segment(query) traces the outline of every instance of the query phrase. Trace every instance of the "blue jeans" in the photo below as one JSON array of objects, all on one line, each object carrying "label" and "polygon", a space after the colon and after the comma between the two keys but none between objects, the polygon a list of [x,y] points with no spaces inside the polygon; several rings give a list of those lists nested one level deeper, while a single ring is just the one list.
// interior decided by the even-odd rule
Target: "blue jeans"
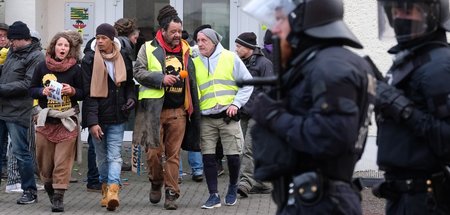
[{"label": "blue jeans", "polygon": [[[10,136],[11,140],[11,147],[13,155],[16,157],[21,178],[21,186],[23,190],[31,190],[35,192],[37,191],[34,175],[34,164],[29,147],[29,142],[27,138],[28,128],[16,123],[12,122],[7,122],[0,119],[0,128],[6,128],[7,132]],[[1,136],[3,136],[5,132],[1,132],[0,139],[5,138]]]},{"label": "blue jeans", "polygon": [[88,149],[88,153],[87,157],[88,163],[87,182],[87,186],[92,186],[99,183],[99,174],[96,162],[96,156],[95,149],[91,134],[89,134],[88,137],[87,141],[89,146]]},{"label": "blue jeans", "polygon": [[[203,175],[203,167],[202,156],[201,152],[198,152],[188,151],[188,162],[191,168],[192,174],[193,175],[197,176],[198,175]],[[180,155],[180,157],[179,176],[181,177],[183,173],[182,159]]]},{"label": "blue jeans", "polygon": [[190,166],[191,166],[193,176],[194,175],[203,175],[203,165],[202,156],[201,152],[198,152],[188,151],[188,161]]},{"label": "blue jeans", "polygon": [[94,144],[98,169],[100,175],[99,179],[101,183],[114,184],[121,184],[120,178],[122,161],[121,154],[125,125],[125,123],[118,124],[112,124],[102,125],[101,127],[104,134],[102,140],[99,140],[93,137],[92,140],[93,144]]}]

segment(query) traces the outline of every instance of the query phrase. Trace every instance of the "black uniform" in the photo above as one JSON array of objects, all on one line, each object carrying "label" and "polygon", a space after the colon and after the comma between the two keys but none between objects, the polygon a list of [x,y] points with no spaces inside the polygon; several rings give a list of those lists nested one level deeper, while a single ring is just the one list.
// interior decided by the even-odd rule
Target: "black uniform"
[{"label": "black uniform", "polygon": [[389,90],[383,91],[381,85],[377,91],[380,96],[399,97],[402,101],[397,100],[394,106],[403,111],[397,112],[383,102],[379,106],[377,101],[378,112],[377,116],[378,134],[377,138],[378,150],[378,165],[385,173],[386,181],[374,190],[375,194],[388,200],[386,214],[449,214],[450,192],[450,183],[449,178],[445,176],[444,167],[450,160],[450,51],[444,30],[440,30],[420,41],[405,47],[398,45],[392,48],[389,52],[397,54],[403,50],[402,57],[396,60],[388,73],[389,81],[396,89],[388,94]]},{"label": "black uniform", "polygon": [[[260,151],[256,147],[254,152],[256,165],[255,176],[259,179],[272,179],[274,186],[273,198],[279,207],[278,214],[361,214],[359,193],[351,187],[351,179],[355,164],[359,157],[362,146],[357,146],[359,135],[359,131],[367,115],[369,95],[369,88],[374,94],[373,78],[369,78],[371,69],[365,60],[338,44],[312,46],[294,57],[289,68],[283,78],[282,91],[286,93],[281,106],[272,109],[278,109],[277,115],[266,121],[264,115],[269,115],[274,112],[263,108],[265,99],[261,96],[256,98],[254,118],[260,124],[253,131],[254,145],[264,146],[266,143],[273,156],[286,161],[286,165],[274,162],[270,156],[261,157]],[[310,192],[311,196],[296,195],[300,189],[307,190],[311,188],[311,184],[317,184],[318,192]],[[275,140],[286,145],[291,154],[282,151],[283,155],[277,154]],[[293,187],[293,194],[287,191]],[[279,137],[270,136],[269,132]],[[362,134],[363,140],[366,134]]]}]

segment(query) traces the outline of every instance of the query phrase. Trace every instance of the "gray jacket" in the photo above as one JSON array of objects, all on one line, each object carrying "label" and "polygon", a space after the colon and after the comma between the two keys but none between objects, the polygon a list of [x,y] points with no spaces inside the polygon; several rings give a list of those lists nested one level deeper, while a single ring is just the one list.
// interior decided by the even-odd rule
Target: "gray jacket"
[{"label": "gray jacket", "polygon": [[44,55],[41,51],[42,49],[39,42],[33,42],[31,44],[14,51],[10,49],[6,60],[2,68],[0,79],[0,119],[9,122],[13,122],[21,124],[23,126],[28,127],[30,123],[31,112],[33,105],[33,99],[29,96],[28,91],[33,74],[38,63],[44,60]]}]

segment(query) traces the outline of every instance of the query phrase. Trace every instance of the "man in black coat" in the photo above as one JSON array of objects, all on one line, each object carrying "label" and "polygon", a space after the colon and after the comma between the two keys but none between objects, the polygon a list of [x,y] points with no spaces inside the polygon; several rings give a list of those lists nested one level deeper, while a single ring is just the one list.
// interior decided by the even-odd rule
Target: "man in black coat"
[{"label": "man in black coat", "polygon": [[[243,197],[248,197],[248,193],[270,193],[271,189],[271,185],[268,183],[264,183],[255,180],[253,175],[254,167],[252,147],[252,139],[250,133],[250,131],[256,122],[250,118],[250,112],[252,108],[252,104],[255,96],[261,92],[268,92],[269,87],[255,86],[249,101],[243,106],[240,112],[240,122],[244,138],[244,147],[241,161],[239,185],[238,186],[238,193]],[[236,52],[242,60],[253,77],[268,77],[273,76],[273,66],[270,60],[264,56],[259,47],[257,47],[257,36],[252,32],[244,32],[237,37],[235,41],[236,47]]]}]

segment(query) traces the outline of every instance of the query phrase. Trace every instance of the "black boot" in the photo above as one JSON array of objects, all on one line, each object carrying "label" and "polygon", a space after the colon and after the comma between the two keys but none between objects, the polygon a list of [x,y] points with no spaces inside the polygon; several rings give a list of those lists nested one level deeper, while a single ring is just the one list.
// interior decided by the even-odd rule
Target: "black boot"
[{"label": "black boot", "polygon": [[64,212],[64,205],[63,201],[64,195],[65,190],[60,189],[56,189],[53,197],[52,208],[52,212]]},{"label": "black boot", "polygon": [[47,193],[51,203],[53,204],[53,202],[54,190],[51,182],[47,182],[45,183],[44,184],[44,188]]}]

